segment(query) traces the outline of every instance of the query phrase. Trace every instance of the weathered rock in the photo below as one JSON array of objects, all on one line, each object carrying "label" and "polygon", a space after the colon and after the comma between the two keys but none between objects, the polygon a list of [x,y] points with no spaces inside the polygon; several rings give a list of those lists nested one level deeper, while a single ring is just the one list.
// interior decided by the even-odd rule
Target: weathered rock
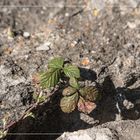
[{"label": "weathered rock", "polygon": [[117,139],[126,140],[139,140],[140,136],[139,132],[140,128],[140,126],[136,124],[139,124],[139,120],[137,121],[128,121],[110,122],[100,126],[91,128],[89,129],[76,131],[71,133],[66,132],[60,136],[57,140],[86,140],[84,139],[91,140],[119,140]]},{"label": "weathered rock", "polygon": [[51,43],[50,42],[46,42],[35,49],[38,51],[46,51],[50,50]]},{"label": "weathered rock", "polygon": [[2,111],[0,115],[0,121],[1,119],[0,125],[1,123],[0,128],[2,128],[3,122],[2,122],[5,117],[9,114],[8,117],[6,124],[9,124],[9,122],[14,121],[20,117],[28,106],[29,105],[31,104],[32,99],[33,89],[30,82],[27,78],[26,75],[22,69],[11,59],[6,59],[3,64],[0,65],[0,103],[1,101],[0,107]]}]

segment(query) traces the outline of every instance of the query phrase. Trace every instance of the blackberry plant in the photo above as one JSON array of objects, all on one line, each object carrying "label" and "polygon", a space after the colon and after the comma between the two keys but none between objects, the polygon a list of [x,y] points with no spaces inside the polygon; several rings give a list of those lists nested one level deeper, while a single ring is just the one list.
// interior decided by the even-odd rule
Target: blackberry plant
[{"label": "blackberry plant", "polygon": [[77,108],[78,108],[78,110],[83,112],[85,113],[89,113],[94,109],[96,108],[96,103],[94,103],[100,99],[100,94],[96,87],[91,86],[87,87],[81,87],[79,83],[80,77],[80,71],[78,67],[70,63],[66,63],[63,58],[59,57],[56,58],[52,59],[48,64],[48,71],[44,72],[40,74],[40,83],[41,87],[46,88],[54,87],[58,84],[63,80],[63,77],[66,77],[68,80],[66,85],[69,85],[63,90],[62,94],[63,96],[60,102],[60,106],[63,112],[68,113],[72,112],[73,111]]}]

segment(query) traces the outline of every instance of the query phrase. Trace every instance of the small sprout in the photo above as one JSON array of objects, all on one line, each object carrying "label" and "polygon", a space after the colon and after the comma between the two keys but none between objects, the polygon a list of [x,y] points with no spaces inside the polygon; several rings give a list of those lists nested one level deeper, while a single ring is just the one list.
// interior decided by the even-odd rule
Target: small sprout
[{"label": "small sprout", "polygon": [[[40,84],[43,88],[47,88],[54,87],[59,83],[62,81],[64,81],[63,78],[67,78],[69,79],[64,82],[69,85],[68,87],[63,90],[62,94],[63,96],[60,102],[60,106],[62,111],[66,113],[69,113],[75,110],[77,106],[79,110],[85,113],[89,113],[96,108],[96,104],[93,102],[100,100],[101,96],[101,95],[97,88],[92,86],[86,87],[80,87],[80,85],[78,82],[78,81],[80,78],[80,71],[78,67],[70,63],[66,63],[63,58],[59,57],[51,60],[48,64],[48,71],[40,74]],[[41,100],[42,98],[42,96],[39,98],[37,100]],[[86,64],[89,63],[88,61],[84,63]]]}]

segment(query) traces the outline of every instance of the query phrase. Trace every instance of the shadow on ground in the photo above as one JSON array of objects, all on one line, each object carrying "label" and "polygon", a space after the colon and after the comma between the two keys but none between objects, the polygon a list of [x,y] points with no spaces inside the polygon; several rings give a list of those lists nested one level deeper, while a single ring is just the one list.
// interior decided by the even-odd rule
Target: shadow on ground
[{"label": "shadow on ground", "polygon": [[[32,110],[32,111],[35,115],[35,118],[29,117],[27,117],[14,125],[10,128],[8,133],[19,133],[19,135],[11,135],[7,136],[6,140],[32,140],[30,139],[38,140],[42,140],[46,139],[49,140],[53,140],[60,136],[63,132],[67,132],[67,131],[71,132],[82,129],[86,129],[94,126],[85,122],[80,119],[80,112],[76,111],[73,112],[69,114],[66,114],[62,112],[59,106],[61,95],[58,90],[51,98],[50,101]],[[108,76],[107,76],[104,81],[102,85],[100,86],[102,93],[102,99],[99,103],[98,106],[89,116],[94,118],[94,120],[99,120],[99,124],[101,124],[112,121],[115,121],[116,117],[116,114],[118,114],[118,111],[116,107],[116,101],[115,97],[118,93],[117,92],[124,94],[126,98],[135,103],[136,99],[140,99],[140,89],[136,89],[118,88],[116,89],[110,77]],[[135,120],[139,118],[140,107],[137,105],[132,109],[128,110],[124,109],[122,109],[122,113],[123,119],[128,119]],[[96,79],[96,73],[93,71],[89,71],[85,69],[82,69],[84,75],[88,75],[86,78],[86,76],[83,78],[90,80]],[[30,133],[30,135],[24,135],[24,133]]]}]

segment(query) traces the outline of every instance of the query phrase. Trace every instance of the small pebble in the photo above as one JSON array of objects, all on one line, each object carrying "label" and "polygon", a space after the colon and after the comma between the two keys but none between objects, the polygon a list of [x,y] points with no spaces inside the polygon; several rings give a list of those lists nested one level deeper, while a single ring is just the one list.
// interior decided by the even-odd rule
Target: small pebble
[{"label": "small pebble", "polygon": [[99,15],[99,10],[95,9],[93,10],[93,14],[95,17]]},{"label": "small pebble", "polygon": [[91,53],[94,54],[97,52],[95,50],[91,50]]},{"label": "small pebble", "polygon": [[127,109],[129,110],[130,109],[134,108],[134,104],[127,100],[125,100],[124,99],[123,104],[126,108]]},{"label": "small pebble", "polygon": [[29,39],[30,37],[30,33],[28,32],[24,32],[23,35],[24,38]]},{"label": "small pebble", "polygon": [[42,14],[44,14],[44,11],[39,12]]},{"label": "small pebble", "polygon": [[86,58],[83,58],[82,62],[80,63],[85,66],[88,65],[89,65],[90,61],[88,57],[84,57]]},{"label": "small pebble", "polygon": [[77,41],[73,41],[71,44],[71,47],[75,47],[77,45]]},{"label": "small pebble", "polygon": [[131,22],[129,22],[128,21],[127,26],[132,29],[136,28],[136,24]]},{"label": "small pebble", "polygon": [[69,17],[69,13],[65,13],[65,16],[68,17]]},{"label": "small pebble", "polygon": [[50,42],[46,42],[35,49],[38,51],[44,51],[42,50],[46,51],[49,51],[50,49],[51,43]]}]

